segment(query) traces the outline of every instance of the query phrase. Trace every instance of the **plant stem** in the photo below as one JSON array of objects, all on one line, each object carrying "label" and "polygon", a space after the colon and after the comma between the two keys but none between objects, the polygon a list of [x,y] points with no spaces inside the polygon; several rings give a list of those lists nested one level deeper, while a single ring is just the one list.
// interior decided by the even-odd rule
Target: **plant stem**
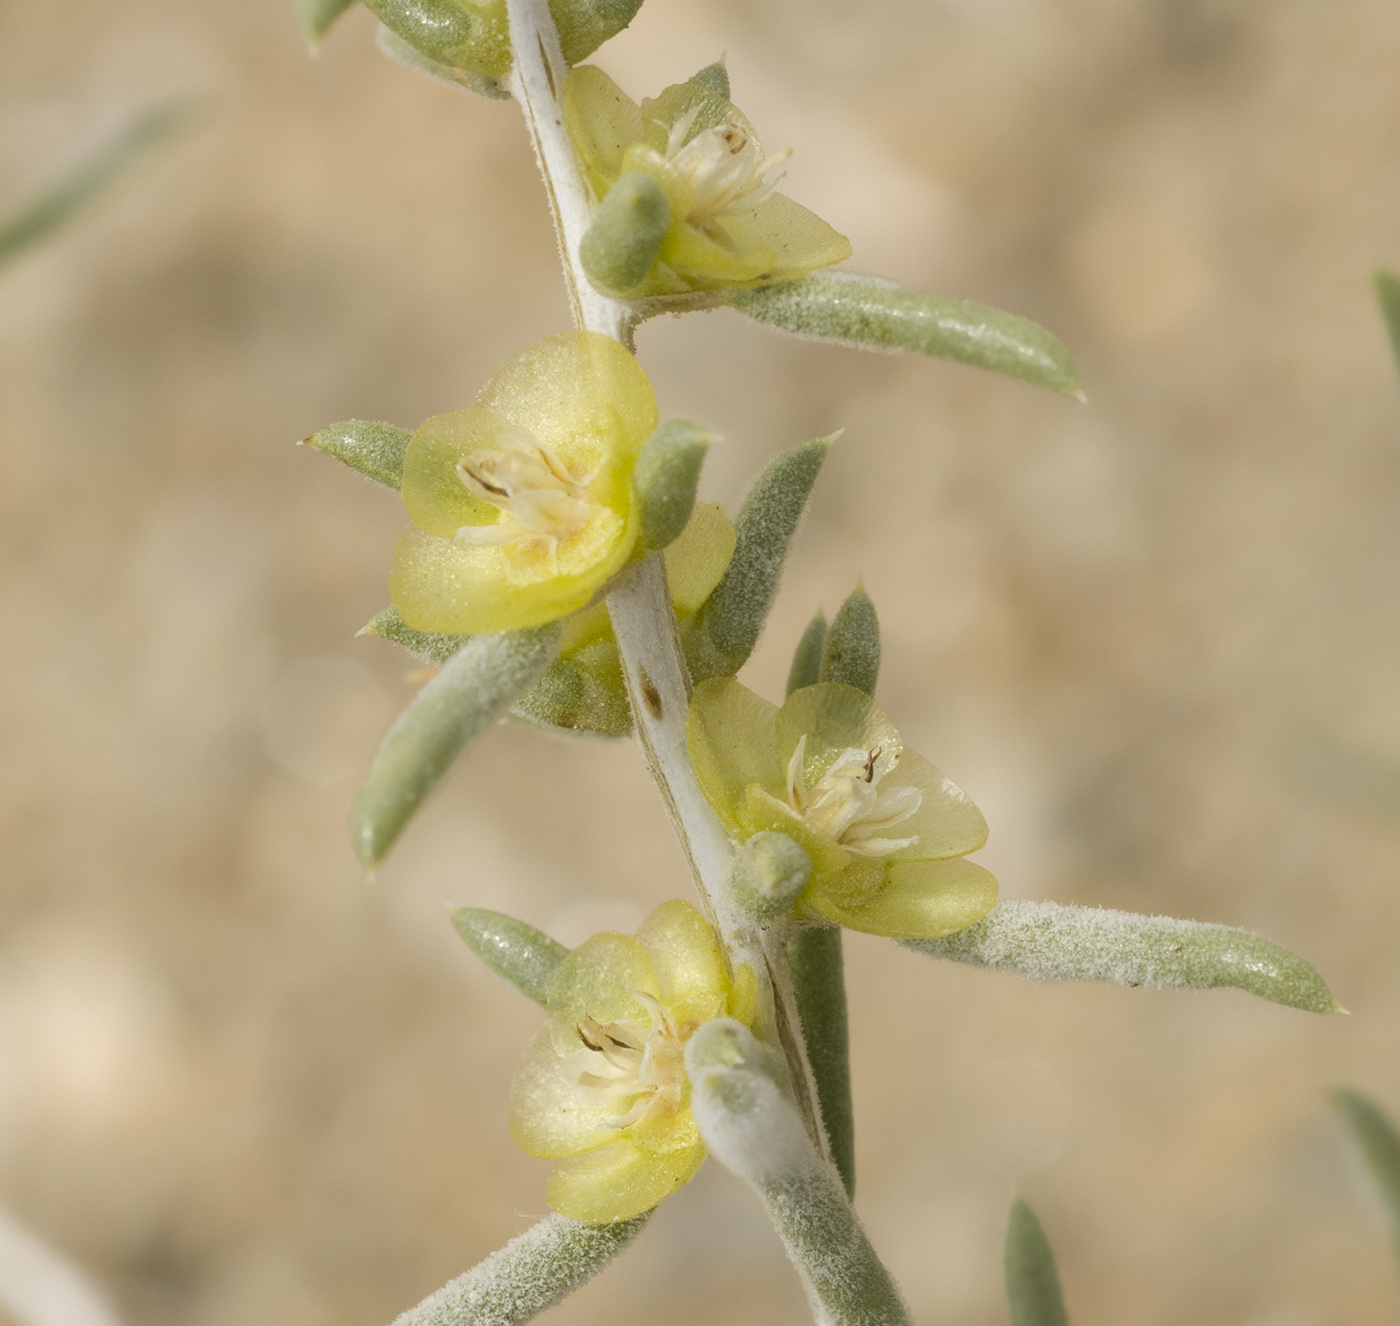
[{"label": "plant stem", "polygon": [[[622,663],[637,739],[691,869],[704,911],[721,936],[734,968],[747,962],[759,981],[760,1035],[783,1050],[807,1127],[822,1157],[831,1160],[787,966],[785,933],[761,932],[732,901],[728,888],[733,854],[730,839],[701,792],[690,761],[686,732],[691,686],[660,554],[653,554],[623,575],[608,595],[609,612]],[[549,199],[576,325],[614,338],[631,350],[639,311],[633,304],[602,295],[590,283],[578,259],[579,246],[591,220],[590,196],[564,121],[559,98],[568,72],[547,0],[507,0],[514,63],[509,82],[523,113]]]}]

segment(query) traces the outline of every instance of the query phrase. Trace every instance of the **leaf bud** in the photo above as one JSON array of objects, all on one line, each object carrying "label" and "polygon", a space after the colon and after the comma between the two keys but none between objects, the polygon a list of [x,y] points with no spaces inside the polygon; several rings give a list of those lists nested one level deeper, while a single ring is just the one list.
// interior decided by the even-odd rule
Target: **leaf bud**
[{"label": "leaf bud", "polygon": [[621,175],[599,205],[580,244],[579,259],[593,284],[606,293],[622,296],[640,286],[652,268],[671,221],[671,207],[660,184],[647,173],[631,172]]},{"label": "leaf bud", "polygon": [[650,549],[666,548],[678,538],[691,518],[701,467],[713,436],[698,425],[684,420],[672,420],[660,425],[643,445],[633,472],[641,510],[640,542]]},{"label": "leaf bud", "polygon": [[777,831],[763,831],[755,834],[740,845],[735,855],[731,883],[736,902],[753,916],[760,925],[770,924],[787,915],[809,882],[812,871],[812,862],[806,851],[791,837]]},{"label": "leaf bud", "polygon": [[844,602],[825,637],[817,680],[848,684],[873,697],[879,669],[881,648],[879,622],[873,603],[861,585]]}]

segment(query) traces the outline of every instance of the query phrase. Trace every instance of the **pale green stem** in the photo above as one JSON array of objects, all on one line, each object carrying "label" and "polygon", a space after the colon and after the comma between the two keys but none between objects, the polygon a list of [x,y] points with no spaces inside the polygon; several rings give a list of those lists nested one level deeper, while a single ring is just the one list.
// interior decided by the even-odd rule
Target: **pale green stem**
[{"label": "pale green stem", "polygon": [[[635,733],[692,871],[704,910],[721,935],[734,965],[750,964],[760,985],[761,1031],[783,1047],[814,1142],[828,1153],[786,963],[786,935],[779,944],[771,930],[766,939],[728,896],[733,847],[701,791],[690,762],[686,737],[691,681],[678,635],[661,557],[654,554],[623,575],[607,599],[633,714]],[[585,275],[577,253],[591,217],[589,192],[565,125],[559,98],[567,71],[546,0],[507,0],[514,64],[510,77],[512,92],[521,106],[548,194],[576,323],[582,328],[608,335],[631,349],[636,316],[631,304],[599,294]]]}]

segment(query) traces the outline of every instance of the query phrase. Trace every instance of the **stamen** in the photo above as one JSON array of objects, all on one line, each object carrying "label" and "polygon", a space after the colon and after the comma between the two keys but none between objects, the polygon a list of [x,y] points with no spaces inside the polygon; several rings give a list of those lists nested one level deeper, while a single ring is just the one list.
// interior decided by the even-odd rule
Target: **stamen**
[{"label": "stamen", "polygon": [[787,768],[787,789],[789,804],[813,829],[835,839],[842,848],[858,856],[879,857],[890,855],[918,842],[917,836],[897,839],[877,835],[915,814],[922,802],[922,791],[909,785],[879,791],[879,781],[896,766],[899,754],[887,755],[884,747],[842,749],[820,781],[809,792],[804,773],[806,734],[800,737]]}]

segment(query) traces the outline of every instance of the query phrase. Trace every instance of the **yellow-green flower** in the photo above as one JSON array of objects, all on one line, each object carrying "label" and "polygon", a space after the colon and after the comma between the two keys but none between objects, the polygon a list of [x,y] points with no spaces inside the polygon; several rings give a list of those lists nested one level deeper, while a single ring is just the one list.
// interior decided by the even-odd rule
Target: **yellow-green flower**
[{"label": "yellow-green flower", "polygon": [[535,1040],[512,1089],[511,1132],[527,1155],[558,1160],[548,1182],[548,1202],[559,1213],[587,1223],[614,1223],[650,1209],[694,1176],[707,1153],[689,1106],[689,1086],[684,1064],[684,1045],[701,1024],[717,1016],[730,1016],[751,1027],[757,1007],[753,971],[742,965],[733,981],[712,929],[691,905],[679,900],[663,903],[644,921],[635,938],[613,933],[598,934],[571,952],[553,973],[547,994],[548,1022]]},{"label": "yellow-green flower", "polygon": [[[678,622],[686,621],[699,610],[725,573],[732,558],[736,540],[734,525],[718,503],[696,503],[685,529],[662,553],[673,605]],[[574,615],[567,623],[560,654],[617,690],[618,697],[624,694],[620,660],[606,604],[599,602]]]},{"label": "yellow-green flower", "polygon": [[428,419],[413,435],[404,461],[402,494],[412,521],[396,546],[389,587],[401,618],[412,629],[445,634],[467,634],[526,628],[555,620],[582,607],[626,562],[637,536],[638,517],[631,476],[638,452],[658,421],[651,384],[633,356],[611,339],[595,333],[575,332],[548,338],[520,352],[486,383],[473,408]]},{"label": "yellow-green flower", "polygon": [[766,829],[785,833],[801,844],[812,859],[813,874],[799,905],[816,917],[862,931],[888,936],[937,938],[965,928],[982,918],[996,902],[997,881],[986,869],[964,858],[986,842],[987,826],[978,808],[939,769],[903,746],[897,731],[866,693],[844,684],[823,682],[795,691],[779,709],[730,678],[713,678],[696,688],[689,720],[689,750],[701,788],[722,822],[740,840]]},{"label": "yellow-green flower", "polygon": [[721,288],[743,288],[790,280],[850,257],[850,243],[817,216],[776,191],[777,169],[789,152],[766,154],[751,124],[731,102],[712,87],[696,81],[675,85],[637,107],[600,68],[585,65],[570,72],[564,98],[566,121],[595,200],[601,203],[622,175],[642,174],[661,185],[671,216],[654,263],[638,285],[617,294],[656,295]]}]

